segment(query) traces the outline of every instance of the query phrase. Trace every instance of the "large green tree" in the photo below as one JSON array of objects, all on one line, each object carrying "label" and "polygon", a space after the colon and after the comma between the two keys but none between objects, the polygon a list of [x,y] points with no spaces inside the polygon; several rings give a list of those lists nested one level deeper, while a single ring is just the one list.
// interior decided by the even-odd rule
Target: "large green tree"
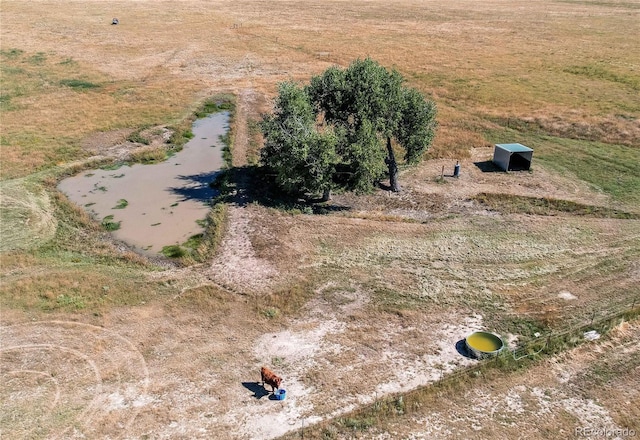
[{"label": "large green tree", "polygon": [[[418,163],[434,138],[436,108],[434,103],[425,99],[419,91],[405,86],[403,77],[395,70],[390,71],[371,59],[355,60],[347,69],[331,67],[322,74],[313,78],[308,86],[303,89],[291,83],[282,84],[273,115],[264,118],[262,125],[266,145],[262,152],[263,163],[275,170],[278,182],[285,190],[323,190],[325,198],[331,188],[338,186],[359,190],[368,190],[388,172],[391,190],[399,191],[397,158],[395,154],[396,148],[401,150],[407,163]],[[347,179],[340,177],[345,174],[351,177]],[[318,156],[310,161],[312,154]]]},{"label": "large green tree", "polygon": [[276,183],[288,193],[322,192],[327,199],[334,185],[335,166],[340,161],[336,151],[337,140],[331,128],[327,126],[323,131],[316,128],[316,116],[312,108],[308,94],[305,90],[290,81],[279,85],[279,94],[275,104],[274,113],[263,118],[261,126],[265,141],[261,154],[262,163],[276,173]]}]

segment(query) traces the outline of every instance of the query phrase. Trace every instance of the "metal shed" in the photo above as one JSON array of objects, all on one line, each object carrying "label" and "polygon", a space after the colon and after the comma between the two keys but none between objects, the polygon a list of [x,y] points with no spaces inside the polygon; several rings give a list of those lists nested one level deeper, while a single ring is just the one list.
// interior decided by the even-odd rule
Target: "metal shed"
[{"label": "metal shed", "polygon": [[495,147],[493,161],[496,165],[505,171],[530,170],[533,153],[534,150],[519,143],[511,143],[509,144],[495,144]]}]

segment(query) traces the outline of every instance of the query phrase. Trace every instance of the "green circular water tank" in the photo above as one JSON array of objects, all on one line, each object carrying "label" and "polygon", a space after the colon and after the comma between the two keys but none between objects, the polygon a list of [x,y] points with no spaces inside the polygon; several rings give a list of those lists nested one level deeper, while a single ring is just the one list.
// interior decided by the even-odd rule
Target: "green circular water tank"
[{"label": "green circular water tank", "polygon": [[470,334],[465,340],[468,351],[472,353],[476,358],[480,359],[496,355],[505,347],[504,343],[500,337],[492,333],[480,331]]}]

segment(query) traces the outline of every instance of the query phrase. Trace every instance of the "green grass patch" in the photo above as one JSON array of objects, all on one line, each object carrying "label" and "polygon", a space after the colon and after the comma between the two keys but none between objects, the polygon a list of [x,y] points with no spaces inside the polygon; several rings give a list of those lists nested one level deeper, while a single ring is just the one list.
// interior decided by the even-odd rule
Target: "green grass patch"
[{"label": "green grass patch", "polygon": [[0,55],[7,58],[16,58],[21,56],[24,52],[23,50],[15,48],[11,48],[11,49],[4,50],[0,50]]},{"label": "green grass patch", "polygon": [[100,85],[84,80],[76,79],[64,79],[59,82],[63,86],[70,87],[74,89],[88,89],[99,88]]},{"label": "green grass patch", "polygon": [[605,144],[596,142],[582,141],[543,137],[533,156],[541,160],[545,165],[562,173],[569,171],[582,180],[589,183],[597,189],[611,195],[614,199],[640,207],[640,149],[628,146]]},{"label": "green grass patch", "polygon": [[111,209],[123,209],[127,207],[128,205],[128,201],[125,199],[119,199],[115,206]]},{"label": "green grass patch", "polygon": [[203,261],[213,254],[222,240],[223,235],[226,228],[227,216],[227,206],[222,203],[216,203],[213,207],[205,219],[195,222],[204,229],[203,233],[192,236],[183,246],[191,250],[191,256],[197,261]]},{"label": "green grass patch", "polygon": [[262,133],[259,125],[259,121],[251,119],[247,120],[248,133],[249,135],[247,152],[246,154],[248,163],[251,165],[258,165],[260,158],[260,152],[262,144]]},{"label": "green grass patch", "polygon": [[193,250],[197,250],[199,246],[203,243],[204,238],[204,234],[196,234],[192,236],[182,245],[188,248]]},{"label": "green grass patch", "polygon": [[85,301],[83,297],[61,294],[56,298],[57,305],[63,308],[70,309],[80,310],[85,308]]},{"label": "green grass patch", "polygon": [[222,157],[226,167],[229,168],[232,166],[232,155],[230,146],[227,144],[225,144],[222,149]]},{"label": "green grass patch", "polygon": [[114,231],[119,229],[121,225],[120,221],[117,222],[113,221],[114,217],[113,215],[108,215],[102,219],[101,224],[106,231]]},{"label": "green grass patch", "polygon": [[522,213],[536,215],[552,216],[565,213],[577,216],[583,216],[599,218],[634,219],[640,218],[640,214],[636,214],[614,209],[599,206],[587,205],[571,201],[544,197],[540,198],[515,195],[511,194],[479,193],[471,199],[480,203],[493,210],[505,213]]},{"label": "green grass patch", "polygon": [[586,140],[561,138],[534,132],[507,129],[489,131],[486,137],[496,143],[518,141],[534,149],[533,162],[532,166],[535,171],[536,162],[540,162],[546,167],[566,176],[573,176],[591,185],[596,191],[600,191],[610,195],[613,199],[630,207],[640,207],[640,147],[612,144]]},{"label": "green grass patch", "polygon": [[5,91],[0,91],[0,110],[4,111],[8,111],[12,109],[13,107],[11,101],[12,96],[3,92]]},{"label": "green grass patch", "polygon": [[503,334],[511,333],[512,334],[519,335],[520,340],[529,340],[535,338],[536,333],[543,333],[548,332],[549,329],[542,323],[532,318],[518,316],[514,315],[510,316],[504,314],[495,315],[495,324],[497,329]]},{"label": "green grass patch", "polygon": [[636,76],[626,75],[614,72],[601,65],[595,64],[589,64],[587,65],[576,65],[565,68],[564,72],[589,78],[594,79],[609,81],[626,85],[633,89],[633,90],[640,91],[640,77]]},{"label": "green grass patch", "polygon": [[262,313],[265,317],[269,319],[273,319],[277,317],[279,314],[279,309],[275,307],[269,307],[265,309],[264,309]]},{"label": "green grass patch", "polygon": [[47,55],[43,52],[38,52],[30,57],[26,60],[31,64],[38,64],[36,65],[44,64],[47,59]]},{"label": "green grass patch", "polygon": [[234,109],[235,105],[235,99],[233,95],[229,94],[220,94],[205,100],[203,104],[193,113],[196,118],[201,118],[209,115],[215,113],[223,111],[230,111]]},{"label": "green grass patch", "polygon": [[[181,244],[175,245],[164,246],[160,252],[164,257],[175,259],[181,259],[183,264],[190,264],[203,261],[211,252],[214,247],[211,241],[212,239],[211,235],[216,233],[216,228],[210,224],[208,220],[205,220],[206,225],[205,232],[193,235],[188,240]],[[160,225],[160,223],[155,223],[150,226],[155,226]]]},{"label": "green grass patch", "polygon": [[338,423],[348,429],[355,431],[365,431],[367,430],[376,424],[375,418],[371,417],[364,417],[360,418],[354,417],[349,417],[347,418],[339,419]]},{"label": "green grass patch", "polygon": [[170,245],[168,246],[164,246],[161,251],[161,254],[169,258],[181,258],[187,255],[187,250],[182,247],[179,245]]}]

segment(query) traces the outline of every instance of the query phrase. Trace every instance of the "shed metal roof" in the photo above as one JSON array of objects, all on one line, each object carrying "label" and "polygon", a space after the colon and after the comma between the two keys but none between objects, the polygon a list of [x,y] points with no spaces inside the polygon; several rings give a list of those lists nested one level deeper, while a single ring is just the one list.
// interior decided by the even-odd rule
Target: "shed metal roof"
[{"label": "shed metal roof", "polygon": [[509,144],[495,144],[496,146],[501,148],[512,153],[525,152],[531,152],[534,150],[530,148],[523,145],[519,143],[511,143]]}]

